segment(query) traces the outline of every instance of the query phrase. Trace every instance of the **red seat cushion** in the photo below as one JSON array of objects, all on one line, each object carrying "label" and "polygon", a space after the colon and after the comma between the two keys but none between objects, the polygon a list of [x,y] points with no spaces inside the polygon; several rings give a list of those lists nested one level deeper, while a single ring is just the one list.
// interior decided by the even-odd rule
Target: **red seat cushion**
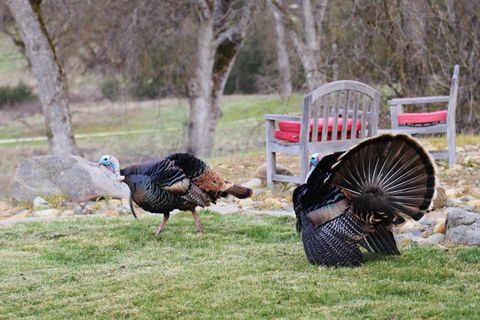
[{"label": "red seat cushion", "polygon": [[[276,131],[275,132],[275,137],[276,139],[288,141],[293,142],[299,142],[300,137],[300,133],[278,130]],[[318,141],[321,141],[321,133],[319,133],[318,137]],[[337,138],[337,139],[341,139],[341,133],[338,133]],[[347,139],[350,139],[350,132],[347,132]],[[327,140],[331,140],[331,132],[328,136]],[[357,137],[359,137],[359,132],[357,132]],[[312,141],[311,136],[310,134],[310,139],[308,140]]]},{"label": "red seat cushion", "polygon": [[417,124],[432,123],[439,122],[443,122],[447,120],[447,110],[442,110],[434,112],[416,113],[403,113],[398,116],[398,125]]},{"label": "red seat cushion", "polygon": [[[298,133],[300,132],[301,122],[297,121],[279,121],[278,123],[280,131],[293,132]],[[330,117],[328,120],[328,132],[332,132],[333,128],[333,118]],[[343,118],[338,118],[337,130],[340,132],[343,126]],[[353,122],[352,119],[347,119],[347,130],[351,132]],[[321,132],[323,128],[323,118],[319,118],[318,131]],[[361,129],[361,121],[357,119],[357,125],[356,129],[359,130]],[[310,122],[310,131],[312,131],[313,125],[313,119]]]}]

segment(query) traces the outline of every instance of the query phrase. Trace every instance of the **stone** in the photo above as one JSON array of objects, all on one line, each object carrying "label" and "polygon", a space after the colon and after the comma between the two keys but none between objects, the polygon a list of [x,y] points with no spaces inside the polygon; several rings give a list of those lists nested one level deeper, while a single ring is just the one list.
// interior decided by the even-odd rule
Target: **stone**
[{"label": "stone", "polygon": [[85,204],[79,204],[75,206],[73,210],[73,214],[76,215],[80,215],[84,214],[83,211],[85,207]]},{"label": "stone", "polygon": [[96,213],[100,210],[107,207],[105,203],[102,201],[90,201],[86,203],[84,208],[83,210],[83,214],[87,214],[87,215]]},{"label": "stone", "polygon": [[118,213],[121,215],[128,215],[132,214],[131,210],[129,206],[122,206],[118,208],[117,209]]},{"label": "stone", "polygon": [[285,210],[288,210],[292,208],[292,204],[287,202],[283,202],[282,200],[281,204],[281,208]]},{"label": "stone", "polygon": [[282,204],[280,201],[280,200],[273,198],[266,198],[263,202],[264,205],[269,208],[274,209],[278,209],[282,208]]},{"label": "stone", "polygon": [[122,206],[127,207],[129,207],[130,203],[129,205],[129,198],[123,198],[125,199],[121,199]]},{"label": "stone", "polygon": [[439,244],[445,241],[445,235],[440,233],[436,233],[430,236],[426,239],[430,244]]},{"label": "stone", "polygon": [[473,245],[480,246],[480,214],[472,212],[467,211],[459,208],[447,208],[446,233],[446,241],[455,244],[469,245]]},{"label": "stone", "polygon": [[397,235],[396,234],[395,239],[398,247],[403,248],[411,246],[413,243],[413,239],[414,237],[412,235],[408,233],[404,233],[404,234]]},{"label": "stone", "polygon": [[0,213],[8,210],[12,207],[11,206],[5,202],[1,201],[0,202]]},{"label": "stone", "polygon": [[475,199],[471,196],[468,195],[463,197],[459,200],[464,203],[470,202]]},{"label": "stone", "polygon": [[468,202],[469,207],[470,205],[474,210],[475,211],[480,211],[480,199],[475,199]]},{"label": "stone", "polygon": [[[266,171],[267,173],[267,166],[265,162],[264,164],[260,165],[255,171],[252,176],[254,178],[258,178],[263,182],[261,183],[266,184],[267,176]],[[277,164],[276,167],[276,172],[279,174],[293,176],[293,173],[289,168],[279,164]]]},{"label": "stone", "polygon": [[438,218],[436,225],[434,226],[433,233],[438,233],[445,234],[446,230],[446,219],[444,219],[440,218],[439,220]]},{"label": "stone", "polygon": [[63,216],[72,216],[74,214],[73,211],[74,210],[70,210],[68,209],[61,212],[62,217]]},{"label": "stone", "polygon": [[117,199],[112,199],[107,201],[108,205],[108,206],[110,209],[114,209],[122,206],[122,201]]},{"label": "stone", "polygon": [[252,178],[247,182],[243,184],[242,185],[249,188],[253,189],[262,187],[262,180],[259,178]]},{"label": "stone", "polygon": [[253,205],[253,200],[251,198],[247,198],[245,199],[241,199],[238,201],[238,205],[242,207],[249,206]]},{"label": "stone", "polygon": [[474,145],[465,145],[464,148],[465,151],[469,153],[474,152],[478,150],[478,146]]},{"label": "stone", "polygon": [[118,181],[113,173],[103,167],[97,167],[91,162],[77,156],[65,155],[59,156],[47,155],[23,160],[18,163],[15,174],[10,185],[12,198],[17,202],[31,203],[36,196],[41,195],[47,197],[53,197],[60,194],[66,196],[69,201],[76,202],[81,202],[100,197],[123,198],[129,198],[129,189],[127,185]]},{"label": "stone", "polygon": [[108,210],[104,212],[105,215],[109,217],[115,217],[119,216],[119,212],[116,210]]},{"label": "stone", "polygon": [[35,211],[34,214],[35,216],[42,217],[55,217],[59,215],[59,211],[56,209],[47,209],[45,210]]},{"label": "stone", "polygon": [[469,193],[472,197],[479,199],[480,199],[480,187],[472,187],[474,188],[470,188]]},{"label": "stone", "polygon": [[447,189],[445,192],[447,198],[454,198],[459,197],[463,194],[462,193],[459,189]]},{"label": "stone", "polygon": [[33,203],[33,209],[36,211],[51,209],[51,205],[45,200],[42,198],[38,196],[34,198]]},{"label": "stone", "polygon": [[421,234],[422,237],[427,238],[433,234],[433,231],[429,229],[424,231]]},{"label": "stone", "polygon": [[434,199],[433,206],[433,210],[445,207],[447,203],[447,197],[445,189],[441,187],[437,187],[436,192],[437,190],[436,198]]},{"label": "stone", "polygon": [[446,206],[449,207],[457,207],[461,205],[462,205],[462,201],[458,200],[460,199],[454,198],[449,198],[447,201]]},{"label": "stone", "polygon": [[402,226],[398,227],[399,234],[400,233],[404,233],[409,232],[413,230],[418,230],[422,227],[421,223],[418,222],[413,220],[407,220]]}]

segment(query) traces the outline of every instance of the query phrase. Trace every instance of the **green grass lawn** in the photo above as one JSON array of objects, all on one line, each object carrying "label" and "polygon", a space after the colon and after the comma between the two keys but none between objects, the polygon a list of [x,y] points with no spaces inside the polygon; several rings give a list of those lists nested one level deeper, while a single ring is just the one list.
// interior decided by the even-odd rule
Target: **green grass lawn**
[{"label": "green grass lawn", "polygon": [[309,265],[304,256],[301,242],[294,230],[294,222],[292,218],[256,217],[241,215],[221,216],[207,211],[201,215],[206,232],[202,235],[196,233],[193,219],[187,213],[172,216],[161,239],[155,238],[153,232],[162,217],[156,216],[143,216],[137,221],[129,217],[114,218],[92,217],[81,217],[46,223],[20,224],[0,227],[0,319],[22,318],[42,319],[109,318],[163,319],[178,318],[227,318],[242,319],[279,318],[300,319],[346,318],[397,319],[426,318],[480,318],[480,306],[478,295],[480,288],[480,248],[446,251],[424,248],[409,249],[400,257],[368,257],[368,262],[360,268],[321,268]]}]

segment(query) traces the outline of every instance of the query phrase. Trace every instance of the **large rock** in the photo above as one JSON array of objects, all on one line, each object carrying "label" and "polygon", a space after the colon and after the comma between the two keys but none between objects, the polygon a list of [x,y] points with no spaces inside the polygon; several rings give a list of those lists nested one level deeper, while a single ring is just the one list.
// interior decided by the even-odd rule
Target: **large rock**
[{"label": "large rock", "polygon": [[11,184],[11,193],[14,201],[19,202],[31,203],[35,197],[40,196],[48,199],[53,196],[64,195],[68,197],[70,201],[77,202],[82,202],[99,197],[129,198],[129,190],[127,185],[116,180],[115,175],[103,167],[96,167],[90,162],[80,157],[67,155],[60,156],[45,156],[37,157],[20,161],[17,165],[16,172]]},{"label": "large rock", "polygon": [[449,242],[456,244],[471,245],[480,245],[480,214],[472,212],[467,211],[459,208],[447,208],[446,235],[445,239]]},{"label": "large rock", "polygon": [[443,208],[447,205],[447,201],[448,199],[444,188],[441,187],[437,187],[436,190],[437,192],[435,200],[434,198],[433,210]]},{"label": "large rock", "polygon": [[[266,184],[267,176],[267,165],[268,164],[264,163],[258,167],[255,171],[252,176],[253,178],[257,178],[261,180],[263,184]],[[279,164],[276,165],[276,170],[277,174],[293,176],[293,172],[289,168]]]}]

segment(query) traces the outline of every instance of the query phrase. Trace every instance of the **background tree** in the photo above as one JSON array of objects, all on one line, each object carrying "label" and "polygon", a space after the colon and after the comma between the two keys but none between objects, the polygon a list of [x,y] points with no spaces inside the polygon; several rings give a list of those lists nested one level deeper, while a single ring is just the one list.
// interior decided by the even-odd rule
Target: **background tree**
[{"label": "background tree", "polygon": [[42,16],[40,5],[41,0],[8,0],[10,10],[20,31],[25,48],[26,53],[29,59],[33,73],[37,81],[38,87],[38,92],[42,106],[42,110],[45,118],[46,130],[51,152],[54,154],[76,154],[77,150],[72,130],[68,103],[68,99],[66,93],[66,77],[59,60],[56,55],[55,49],[52,43]]},{"label": "background tree", "polygon": [[[276,47],[277,61],[279,76],[279,82],[278,89],[280,96],[283,100],[287,99],[292,93],[292,87],[290,65],[287,46],[287,41],[285,33],[285,29],[284,20],[282,14],[278,8],[269,1],[269,8],[272,14],[273,18],[273,22],[275,30],[275,41]],[[283,6],[283,1],[277,0],[278,6]]]},{"label": "background tree", "polygon": [[197,0],[196,5],[197,22],[196,60],[192,78],[189,82],[189,93],[190,113],[189,117],[187,151],[197,155],[209,155],[213,149],[215,129],[221,116],[220,103],[228,76],[237,55],[244,41],[247,29],[252,18],[257,1],[251,0],[241,2],[236,9],[237,1],[221,0]]},{"label": "background tree", "polygon": [[288,3],[284,4],[280,1],[272,0],[278,11],[283,13],[284,17],[287,21],[290,36],[292,40],[293,44],[302,64],[304,70],[306,86],[310,91],[325,82],[326,78],[320,69],[321,63],[320,38],[322,31],[321,29],[328,0],[320,0],[313,6],[311,0],[300,0],[299,12],[296,12],[299,7],[295,4],[289,5]]}]

